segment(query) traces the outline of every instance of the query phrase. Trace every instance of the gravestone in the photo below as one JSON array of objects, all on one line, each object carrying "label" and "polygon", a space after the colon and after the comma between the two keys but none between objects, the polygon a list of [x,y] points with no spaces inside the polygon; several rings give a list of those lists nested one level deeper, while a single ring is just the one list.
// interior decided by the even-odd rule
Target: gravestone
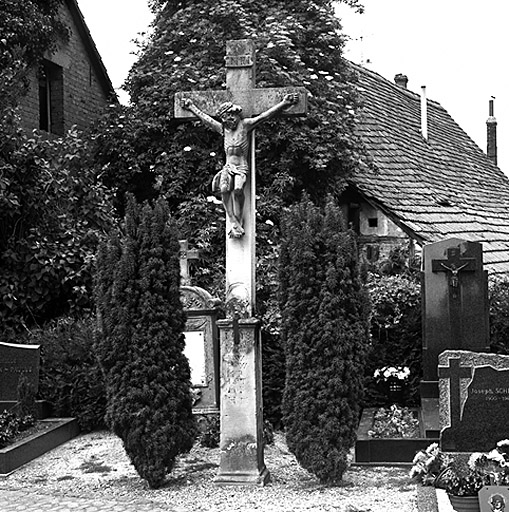
[{"label": "gravestone", "polygon": [[469,452],[480,451],[489,451],[495,447],[497,442],[508,437],[509,411],[509,356],[458,350],[448,350],[440,354],[438,369],[440,398],[439,403],[441,434],[441,448],[445,451]]},{"label": "gravestone", "polygon": [[193,410],[194,414],[208,414],[219,413],[219,372],[220,364],[217,320],[222,314],[221,301],[213,296],[201,287],[191,286],[191,281],[189,269],[189,261],[199,259],[199,250],[189,249],[187,240],[180,240],[181,281],[181,301],[187,316],[185,331],[185,348],[184,352],[190,363],[192,389],[194,401]]},{"label": "gravestone", "polygon": [[39,380],[40,350],[40,345],[28,345],[4,343],[0,342],[0,411],[8,409],[15,405],[18,399],[18,387],[20,379],[23,376],[32,387],[35,394],[38,390]]},{"label": "gravestone", "polygon": [[[289,115],[304,115],[307,110],[307,91],[300,87],[263,89],[255,89],[255,48],[252,40],[235,40],[226,42],[226,90],[216,91],[182,92],[175,95],[175,118],[200,121],[224,137],[226,164],[213,181],[214,188],[219,183],[226,214],[226,299],[225,304],[227,319],[219,322],[221,345],[221,455],[219,473],[215,481],[219,484],[243,484],[264,485],[269,479],[269,473],[265,467],[263,451],[263,419],[261,389],[261,341],[258,321],[253,318],[255,301],[255,227],[255,194],[255,127],[278,113]],[[221,119],[221,123],[212,118],[214,114]]]},{"label": "gravestone", "polygon": [[184,286],[181,289],[181,300],[187,316],[185,331],[185,354],[189,360],[191,369],[191,381],[194,398],[193,412],[197,414],[219,413],[219,372],[220,364],[217,320],[221,315],[221,301],[200,287]]},{"label": "gravestone", "polygon": [[437,371],[438,355],[445,350],[452,349],[478,351],[486,351],[489,344],[489,326],[487,272],[483,270],[483,261],[482,244],[463,240],[456,238],[453,238],[424,246],[423,251],[423,277],[422,281],[423,299],[423,379],[421,386],[421,397],[437,397]]}]

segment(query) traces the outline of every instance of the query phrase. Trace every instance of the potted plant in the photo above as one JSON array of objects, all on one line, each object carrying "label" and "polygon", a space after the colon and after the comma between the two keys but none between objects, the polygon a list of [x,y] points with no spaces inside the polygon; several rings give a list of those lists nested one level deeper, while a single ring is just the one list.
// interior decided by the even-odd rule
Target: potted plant
[{"label": "potted plant", "polygon": [[401,403],[403,400],[404,391],[410,375],[410,371],[408,367],[402,366],[386,366],[382,368],[376,369],[373,376],[376,383],[383,387],[391,403]]},{"label": "potted plant", "polygon": [[[498,442],[495,449],[487,453],[473,453],[468,460],[460,454],[449,455],[440,451],[437,443],[431,444],[428,448],[417,453],[413,461],[413,466],[410,473],[412,479],[421,481],[423,485],[433,485],[437,488],[444,489],[447,493],[454,509],[458,512],[476,512],[480,511],[478,493],[484,486],[509,486],[509,439]],[[494,489],[492,494],[497,494]]]}]

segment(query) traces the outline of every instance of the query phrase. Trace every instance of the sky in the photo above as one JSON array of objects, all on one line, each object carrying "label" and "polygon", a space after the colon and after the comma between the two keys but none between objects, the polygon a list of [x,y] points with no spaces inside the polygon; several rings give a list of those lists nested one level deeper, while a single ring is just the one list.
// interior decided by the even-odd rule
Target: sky
[{"label": "sky", "polygon": [[[420,94],[421,86],[426,85],[428,98],[441,104],[482,150],[486,152],[486,123],[489,101],[494,96],[495,116],[497,120],[498,166],[509,176],[509,66],[504,54],[509,50],[509,8],[505,0],[361,0],[365,7],[364,14],[357,14],[346,5],[339,5],[337,12],[342,21],[344,31],[350,38],[346,46],[345,57],[370,69],[390,80],[399,72],[409,77],[408,89]],[[145,0],[77,0],[113,83],[124,104],[129,98],[120,88],[135,60],[136,45],[132,41],[147,29],[152,17]]]}]

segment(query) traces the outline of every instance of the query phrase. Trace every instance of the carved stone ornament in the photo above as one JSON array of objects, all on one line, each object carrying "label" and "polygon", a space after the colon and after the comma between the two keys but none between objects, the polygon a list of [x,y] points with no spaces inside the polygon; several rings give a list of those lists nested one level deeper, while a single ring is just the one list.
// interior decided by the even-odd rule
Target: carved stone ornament
[{"label": "carved stone ornament", "polygon": [[221,300],[212,296],[209,292],[199,287],[191,286],[181,286],[181,300],[184,310],[208,310],[220,308],[222,304]]}]

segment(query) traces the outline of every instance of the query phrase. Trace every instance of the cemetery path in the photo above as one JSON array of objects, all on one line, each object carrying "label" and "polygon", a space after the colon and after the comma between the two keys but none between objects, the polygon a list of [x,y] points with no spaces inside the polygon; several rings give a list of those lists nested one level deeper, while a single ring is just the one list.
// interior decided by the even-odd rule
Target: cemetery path
[{"label": "cemetery path", "polygon": [[213,483],[219,464],[219,449],[207,449],[196,445],[190,453],[182,457],[163,488],[152,491],[139,477],[130,463],[118,438],[107,432],[96,432],[80,436],[31,462],[5,478],[0,478],[0,511],[5,512],[30,512],[34,511],[125,512],[210,512],[214,511],[271,512],[329,511],[340,512],[390,512],[394,511],[417,512],[417,485],[408,481],[408,468],[394,467],[351,467],[345,474],[341,486],[329,487],[322,485],[311,475],[301,468],[287,448],[283,434],[276,434],[274,443],[265,449],[265,462],[271,474],[271,483],[265,487],[220,487]]}]

